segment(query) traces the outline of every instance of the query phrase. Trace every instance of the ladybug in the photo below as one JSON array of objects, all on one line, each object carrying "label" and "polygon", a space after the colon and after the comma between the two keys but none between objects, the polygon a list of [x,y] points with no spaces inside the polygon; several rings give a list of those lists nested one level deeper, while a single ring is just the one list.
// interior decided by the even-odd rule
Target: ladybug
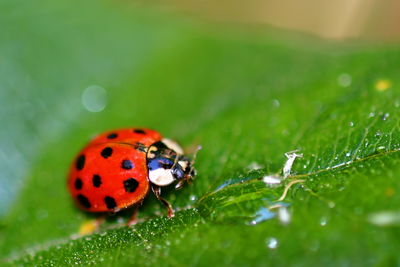
[{"label": "ladybug", "polygon": [[[95,137],[87,144],[77,156],[71,166],[67,182],[69,192],[80,208],[88,212],[99,213],[110,212],[114,213],[127,208],[140,205],[151,189],[155,196],[168,208],[168,217],[174,217],[174,210],[168,201],[161,197],[161,188],[177,182],[175,189],[181,188],[185,182],[189,182],[195,177],[194,161],[184,155],[182,148],[174,141],[163,137],[160,133],[149,129],[136,128],[134,129],[123,129],[106,132]],[[136,210],[128,224],[136,223]]]}]

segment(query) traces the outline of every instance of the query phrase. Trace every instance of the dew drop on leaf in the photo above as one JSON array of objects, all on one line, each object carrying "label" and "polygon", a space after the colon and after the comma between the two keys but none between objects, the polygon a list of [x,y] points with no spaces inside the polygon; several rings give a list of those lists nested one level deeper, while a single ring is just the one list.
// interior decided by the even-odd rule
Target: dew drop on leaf
[{"label": "dew drop on leaf", "polygon": [[272,237],[271,237],[267,239],[266,244],[267,242],[267,247],[270,249],[276,249],[278,246],[278,240],[276,238]]},{"label": "dew drop on leaf", "polygon": [[97,85],[91,85],[84,90],[81,97],[82,105],[83,103],[84,108],[91,112],[99,112],[103,110],[106,106],[107,102],[107,93],[105,89],[104,88]]},{"label": "dew drop on leaf", "polygon": [[276,215],[276,213],[271,211],[267,208],[266,207],[262,207],[256,212],[255,217],[253,220],[248,223],[248,225],[255,225],[261,222],[274,218]]},{"label": "dew drop on leaf", "polygon": [[247,166],[247,170],[248,169],[251,171],[258,170],[264,168],[264,166],[256,162],[252,162]]},{"label": "dew drop on leaf", "polygon": [[263,177],[263,182],[267,185],[271,187],[272,187],[276,186],[280,184],[282,180],[282,178],[276,175],[268,175]]},{"label": "dew drop on leaf", "polygon": [[275,108],[279,108],[280,106],[280,101],[277,99],[273,99],[272,102],[272,106]]},{"label": "dew drop on leaf", "polygon": [[400,225],[400,213],[397,211],[381,211],[379,212],[373,213],[368,216],[368,221],[372,224],[383,227],[383,226],[387,226]]},{"label": "dew drop on leaf", "polygon": [[389,113],[385,113],[382,117],[382,120],[384,121],[388,120],[386,119],[391,115]]},{"label": "dew drop on leaf", "polygon": [[380,146],[377,148],[377,152],[380,152],[385,151],[386,147],[384,146]]},{"label": "dew drop on leaf", "polygon": [[343,73],[339,75],[337,79],[338,85],[342,87],[347,87],[351,85],[352,81],[352,77],[347,73]]},{"label": "dew drop on leaf", "polygon": [[288,210],[287,207],[283,206],[278,209],[278,217],[280,222],[284,225],[286,225],[290,223],[291,219],[291,215]]},{"label": "dew drop on leaf", "polygon": [[327,222],[327,218],[326,217],[322,217],[320,220],[320,225],[322,226],[326,226]]}]

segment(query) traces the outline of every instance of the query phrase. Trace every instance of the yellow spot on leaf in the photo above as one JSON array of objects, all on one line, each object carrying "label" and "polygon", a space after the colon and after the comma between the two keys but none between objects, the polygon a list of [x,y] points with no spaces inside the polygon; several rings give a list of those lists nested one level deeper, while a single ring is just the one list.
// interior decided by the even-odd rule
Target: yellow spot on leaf
[{"label": "yellow spot on leaf", "polygon": [[82,235],[86,235],[91,234],[98,229],[99,225],[98,221],[96,220],[90,220],[82,223],[79,230],[79,234]]},{"label": "yellow spot on leaf", "polygon": [[389,197],[392,197],[395,193],[395,192],[394,188],[390,187],[388,187],[385,192],[385,195]]},{"label": "yellow spot on leaf", "polygon": [[382,80],[378,80],[375,84],[375,89],[378,91],[385,91],[390,88],[392,84],[391,83],[390,81],[385,79],[380,79]]}]

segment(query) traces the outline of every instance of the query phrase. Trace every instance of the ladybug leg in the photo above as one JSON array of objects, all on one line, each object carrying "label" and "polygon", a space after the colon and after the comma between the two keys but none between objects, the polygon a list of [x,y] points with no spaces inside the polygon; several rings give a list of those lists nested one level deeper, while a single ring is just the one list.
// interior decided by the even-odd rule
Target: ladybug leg
[{"label": "ladybug leg", "polygon": [[171,204],[165,199],[161,197],[161,188],[155,185],[152,185],[151,187],[153,192],[159,201],[161,202],[167,207],[168,211],[168,217],[170,218],[174,217],[174,211]]},{"label": "ladybug leg", "polygon": [[138,220],[138,213],[139,207],[137,204],[134,208],[133,212],[128,222],[127,221],[127,226],[131,226],[137,224]]}]

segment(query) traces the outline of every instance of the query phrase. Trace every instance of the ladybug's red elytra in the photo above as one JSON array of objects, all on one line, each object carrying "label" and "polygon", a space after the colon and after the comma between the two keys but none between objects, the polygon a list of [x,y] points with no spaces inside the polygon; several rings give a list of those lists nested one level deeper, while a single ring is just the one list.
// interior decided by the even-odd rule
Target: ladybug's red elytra
[{"label": "ladybug's red elytra", "polygon": [[[165,138],[159,133],[149,129],[137,128],[133,129],[122,129],[101,134],[90,141],[78,155],[71,166],[67,182],[70,193],[80,207],[85,211],[98,213],[105,212],[115,212],[140,204],[151,189],[155,195],[168,209],[168,216],[172,218],[174,214],[171,204],[161,196],[161,187],[167,186],[175,182],[177,189],[181,188],[186,181],[192,180],[195,175],[195,171],[192,160],[185,156],[182,149],[175,141]],[[136,219],[134,215],[130,223]]]}]

